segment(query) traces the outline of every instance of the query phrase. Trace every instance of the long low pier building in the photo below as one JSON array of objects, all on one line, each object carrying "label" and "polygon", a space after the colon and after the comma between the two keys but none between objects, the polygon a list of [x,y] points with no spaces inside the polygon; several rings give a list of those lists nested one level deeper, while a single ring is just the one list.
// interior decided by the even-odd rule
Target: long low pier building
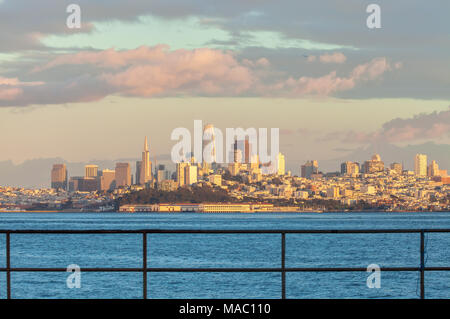
[{"label": "long low pier building", "polygon": [[[139,212],[168,212],[179,213],[186,212],[209,213],[230,213],[237,212],[242,213],[265,212],[279,211],[279,209],[272,204],[234,203],[198,203],[200,204],[187,203],[175,204],[163,203],[157,204],[129,204],[120,206],[119,212],[126,212],[130,213]],[[298,211],[298,207],[289,207],[287,211]]]}]

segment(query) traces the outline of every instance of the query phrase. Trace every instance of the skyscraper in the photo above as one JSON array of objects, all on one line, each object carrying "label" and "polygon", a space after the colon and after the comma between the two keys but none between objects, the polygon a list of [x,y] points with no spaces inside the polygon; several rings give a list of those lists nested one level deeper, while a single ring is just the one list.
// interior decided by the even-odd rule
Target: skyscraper
[{"label": "skyscraper", "polygon": [[402,174],[403,170],[403,165],[400,163],[392,163],[390,166],[391,170],[395,171],[398,174]]},{"label": "skyscraper", "polygon": [[243,158],[243,153],[241,149],[239,149],[239,143],[237,139],[236,139],[234,143],[233,154],[233,162],[236,163],[241,163]]},{"label": "skyscraper", "polygon": [[203,162],[210,163],[216,163],[217,159],[216,151],[216,147],[215,136],[214,127],[212,124],[208,124],[204,126],[202,142]]},{"label": "skyscraper", "polygon": [[67,177],[68,179],[67,169],[65,164],[54,164],[52,168],[51,175],[51,188],[67,190]]},{"label": "skyscraper", "polygon": [[381,158],[379,154],[374,154],[370,160],[363,163],[362,170],[365,174],[370,174],[382,172],[384,171],[384,163],[385,162],[381,161]]},{"label": "skyscraper", "polygon": [[85,168],[85,176],[86,178],[90,178],[90,177],[94,178],[98,176],[98,166],[96,165],[86,165]]},{"label": "skyscraper", "polygon": [[74,192],[79,191],[80,181],[84,179],[84,177],[80,176],[73,176],[75,177],[71,177],[69,181],[69,192]]},{"label": "skyscraper", "polygon": [[358,174],[359,174],[359,163],[348,161],[347,161],[341,164],[341,174],[344,175],[354,176]]},{"label": "skyscraper", "polygon": [[301,167],[301,177],[309,179],[311,178],[311,175],[319,173],[318,172],[318,162],[315,160],[311,160],[313,161],[308,161],[303,165]]},{"label": "skyscraper", "polygon": [[245,163],[249,164],[251,161],[251,147],[249,142],[249,138],[247,136],[244,142],[244,163]]},{"label": "skyscraper", "polygon": [[98,177],[85,177],[81,179],[78,180],[78,191],[83,192],[93,192],[99,190],[101,187],[101,182],[100,177],[96,176]]},{"label": "skyscraper", "polygon": [[281,153],[279,153],[277,157],[277,175],[285,175],[285,156]]},{"label": "skyscraper", "polygon": [[436,161],[434,160],[433,160],[428,167],[427,175],[430,177],[440,176],[440,172],[439,167]]},{"label": "skyscraper", "polygon": [[140,181],[140,175],[141,171],[142,161],[136,161],[136,165],[135,180],[135,184],[139,185],[141,184]]},{"label": "skyscraper", "polygon": [[142,153],[142,157],[141,168],[139,179],[139,184],[143,185],[151,181],[152,179],[152,165],[150,160],[150,156],[147,137],[145,137],[144,150]]},{"label": "skyscraper", "polygon": [[187,185],[191,185],[195,183],[197,183],[198,167],[199,166],[195,165],[188,164],[185,168],[185,184]]},{"label": "skyscraper", "polygon": [[259,166],[260,165],[259,160],[259,156],[256,154],[252,155],[251,154],[250,163],[250,171],[254,173],[260,171]]},{"label": "skyscraper", "polygon": [[189,164],[190,163],[182,162],[176,164],[176,170],[178,186],[181,187],[185,185],[185,169]]},{"label": "skyscraper", "polygon": [[106,169],[102,171],[101,182],[100,190],[105,191],[111,190],[115,188],[115,171],[113,170],[108,170]]},{"label": "skyscraper", "polygon": [[[157,182],[160,183],[167,178],[166,177],[165,165],[158,165],[156,174]],[[155,165],[156,167],[156,164]]]},{"label": "skyscraper", "polygon": [[427,155],[423,154],[416,154],[414,164],[415,162],[414,170],[416,175],[419,176],[426,176],[427,174]]},{"label": "skyscraper", "polygon": [[118,163],[117,162],[115,171],[116,181],[116,187],[123,187],[130,186],[131,184],[131,171],[130,164],[128,163]]}]

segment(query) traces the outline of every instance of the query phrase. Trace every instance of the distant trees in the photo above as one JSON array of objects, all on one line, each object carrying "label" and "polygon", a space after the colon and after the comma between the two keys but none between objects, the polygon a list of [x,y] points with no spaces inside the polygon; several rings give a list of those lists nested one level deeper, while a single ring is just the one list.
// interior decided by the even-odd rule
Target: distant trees
[{"label": "distant trees", "polygon": [[220,188],[213,188],[208,186],[198,187],[195,186],[190,188],[179,188],[175,191],[165,191],[154,189],[147,189],[134,192],[124,195],[122,198],[118,199],[118,205],[131,204],[146,204],[169,203],[191,203],[214,202],[233,202],[234,198],[230,197],[226,191]]},{"label": "distant trees", "polygon": [[272,179],[271,184],[277,185],[278,186],[282,185],[282,182],[280,178],[276,177]]},{"label": "distant trees", "polygon": [[235,176],[231,175],[229,171],[224,171],[226,172],[222,175],[222,179],[224,180],[233,181],[243,184],[244,184],[244,181],[242,176],[241,175],[237,175]]}]

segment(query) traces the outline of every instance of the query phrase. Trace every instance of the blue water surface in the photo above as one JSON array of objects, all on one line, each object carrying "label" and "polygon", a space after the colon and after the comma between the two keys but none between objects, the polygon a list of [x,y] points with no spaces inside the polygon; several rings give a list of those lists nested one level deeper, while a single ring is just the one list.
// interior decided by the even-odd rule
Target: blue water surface
[{"label": "blue water surface", "polygon": [[[138,272],[83,272],[83,268],[109,267],[132,268],[142,267],[142,234],[11,234],[11,266],[15,268],[27,267],[64,268],[74,264],[81,268],[81,288],[68,288],[66,281],[70,272],[11,272],[11,298],[143,298],[143,274]],[[170,214],[70,213],[0,213],[0,229],[124,229],[260,229],[373,229],[450,228],[450,213],[345,213],[301,214],[293,213],[237,214]],[[281,264],[281,239],[279,234],[149,234],[147,240],[147,267],[196,268],[278,268]],[[372,263],[383,267],[418,267],[420,262],[420,234],[286,234],[286,267],[366,267]],[[147,277],[148,298],[281,298],[281,274],[276,272],[236,273],[148,272]],[[369,273],[365,272],[292,272],[286,274],[286,298],[419,298],[419,272],[381,272],[381,289],[368,289],[366,282]],[[450,266],[450,234],[432,233],[426,235],[426,266]],[[426,272],[425,289],[427,298],[450,298],[450,272]],[[3,233],[0,237],[0,269],[6,265],[5,246],[6,238]],[[6,273],[0,271],[0,298],[6,298]]]}]

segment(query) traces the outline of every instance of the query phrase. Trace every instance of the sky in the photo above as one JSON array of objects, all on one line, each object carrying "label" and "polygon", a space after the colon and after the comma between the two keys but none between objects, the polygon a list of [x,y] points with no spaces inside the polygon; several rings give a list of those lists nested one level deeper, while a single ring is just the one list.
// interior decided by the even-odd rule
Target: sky
[{"label": "sky", "polygon": [[[192,130],[194,120],[210,123],[223,130],[228,127],[280,128],[280,151],[286,154],[288,166],[296,167],[308,159],[327,160],[344,157],[354,149],[382,143],[403,146],[431,142],[446,146],[450,145],[450,1],[384,0],[373,1],[351,0],[301,1],[233,0],[228,1],[176,0],[108,0],[59,1],[1,0],[0,5],[0,160],[18,164],[28,160],[57,157],[74,162],[140,157],[145,136],[149,136],[151,156],[168,155],[175,142],[170,140],[170,132],[179,126]],[[367,5],[377,3],[381,9],[381,29],[367,28]],[[73,3],[81,7],[81,29],[70,29],[67,25],[67,6]]]}]

